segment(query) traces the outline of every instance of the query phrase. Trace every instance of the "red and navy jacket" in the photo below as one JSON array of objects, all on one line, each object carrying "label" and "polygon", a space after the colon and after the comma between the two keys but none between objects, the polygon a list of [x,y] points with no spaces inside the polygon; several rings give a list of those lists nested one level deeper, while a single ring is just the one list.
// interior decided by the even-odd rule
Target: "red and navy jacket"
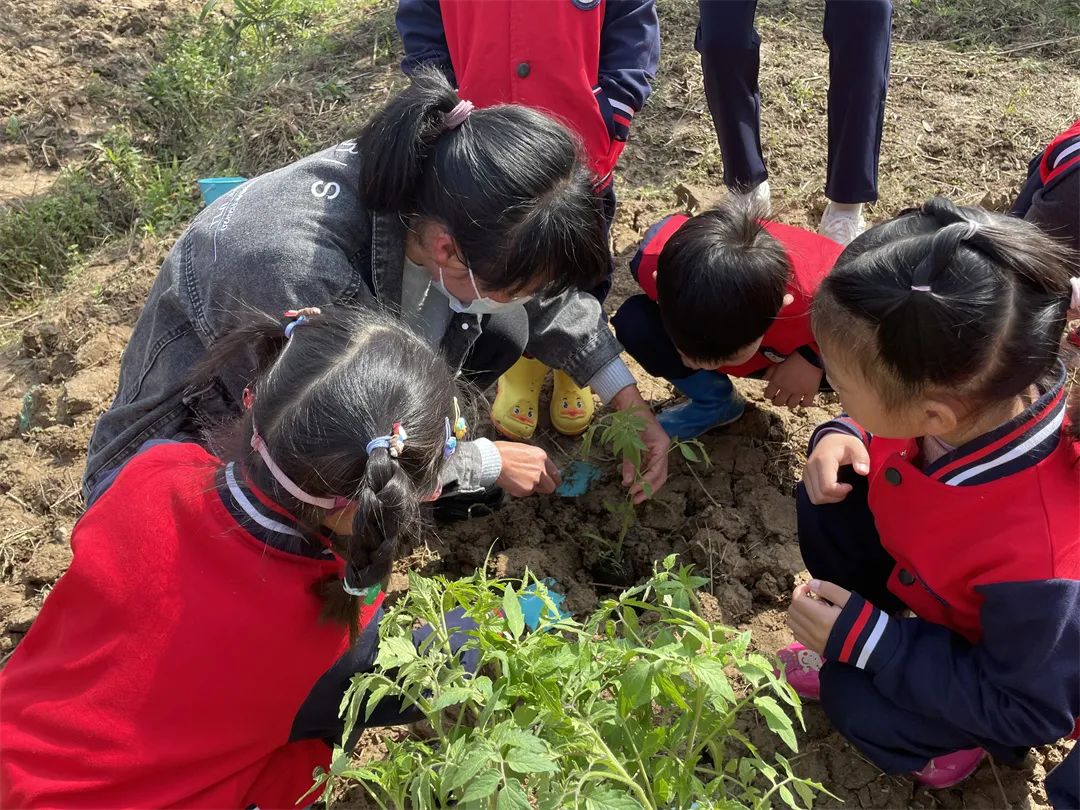
[{"label": "red and navy jacket", "polygon": [[1010,213],[1033,222],[1050,234],[1064,241],[1075,251],[1080,251],[1080,192],[1077,178],[1080,174],[1080,118],[1053,140],[1044,151],[1029,163],[1029,176]]},{"label": "red and navy jacket", "polygon": [[628,136],[631,122],[650,94],[659,59],[659,27],[654,0],[400,0],[396,20],[406,53],[402,66],[407,74],[425,63],[440,68],[459,89],[460,96],[481,107],[504,103],[516,103],[545,111],[562,120],[582,141],[600,188],[606,187]]},{"label": "red and navy jacket", "polygon": [[817,428],[810,446],[828,432],[847,432],[866,443],[870,457],[868,502],[884,548],[897,561],[887,585],[917,616],[913,619],[890,616],[854,594],[843,609],[826,644],[825,659],[849,664],[872,673],[881,701],[945,720],[980,739],[1006,746],[1025,747],[1054,742],[1077,731],[1080,706],[1080,445],[1068,429],[1063,366],[1057,378],[1023,414],[926,465],[920,464],[920,442],[870,436],[849,418],[836,419]]},{"label": "red and navy jacket", "polygon": [[[786,290],[795,300],[782,309],[765,332],[758,352],[742,365],[720,367],[717,372],[742,377],[751,376],[783,361],[794,352],[798,352],[820,368],[819,351],[811,330],[810,309],[816,291],[843,251],[842,246],[813,232],[767,220],[763,227],[785,248],[792,270]],[[644,292],[653,300],[657,299],[656,275],[660,255],[671,237],[690,218],[684,215],[670,215],[650,228],[630,263],[630,269]]]},{"label": "red and navy jacket", "polygon": [[[126,464],[78,522],[72,536],[73,560],[0,677],[0,804],[5,807],[133,807],[290,808],[311,788],[313,768],[329,766],[331,743],[341,740],[340,702],[352,674],[372,668],[378,643],[377,621],[382,595],[361,609],[360,624],[367,628],[351,648],[346,628],[320,619],[321,601],[312,588],[326,578],[340,579],[344,564],[324,547],[307,542],[295,521],[250,484],[233,464],[224,465],[195,444],[165,442],[145,450]],[[395,703],[378,704],[371,725],[417,719]]]}]

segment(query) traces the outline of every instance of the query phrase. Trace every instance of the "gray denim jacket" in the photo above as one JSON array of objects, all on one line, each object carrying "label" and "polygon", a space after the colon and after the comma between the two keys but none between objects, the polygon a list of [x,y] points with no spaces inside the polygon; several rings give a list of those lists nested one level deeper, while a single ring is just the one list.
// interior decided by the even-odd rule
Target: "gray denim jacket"
[{"label": "gray denim jacket", "polygon": [[[117,397],[96,426],[89,445],[84,494],[108,471],[126,462],[147,439],[173,437],[237,413],[248,375],[243,368],[223,368],[214,382],[194,390],[187,381],[209,347],[251,311],[281,312],[294,307],[329,305],[380,305],[388,311],[399,311],[403,277],[405,225],[397,215],[366,211],[358,190],[359,156],[355,142],[347,141],[244,183],[202,211],[179,239],[164,262],[123,355]],[[551,366],[561,368],[581,384],[592,383],[605,401],[634,380],[618,358],[621,348],[607,326],[599,302],[583,292],[574,290],[526,305],[530,330],[528,351]],[[477,316],[455,314],[440,344],[450,366],[460,368],[479,332]],[[479,447],[464,442],[443,477],[467,491],[480,487],[484,466]]]}]

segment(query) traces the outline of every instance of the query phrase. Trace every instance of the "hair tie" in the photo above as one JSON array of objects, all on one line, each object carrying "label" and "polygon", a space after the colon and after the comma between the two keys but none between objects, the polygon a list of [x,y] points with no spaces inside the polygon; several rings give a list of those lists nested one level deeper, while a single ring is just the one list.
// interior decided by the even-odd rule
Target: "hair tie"
[{"label": "hair tie", "polygon": [[286,310],[283,314],[287,318],[293,319],[285,326],[284,331],[286,339],[291,339],[295,328],[309,322],[310,318],[322,314],[320,307],[304,307],[302,308]]},{"label": "hair tie", "polygon": [[442,131],[448,131],[457,128],[466,120],[475,108],[474,104],[470,101],[466,100],[461,100],[448,112],[442,113],[441,118]]},{"label": "hair tie", "polygon": [[390,456],[395,458],[399,457],[404,448],[408,435],[405,429],[399,422],[394,422],[391,433],[387,435],[373,438],[366,446],[366,453],[369,457],[375,449],[386,448]]}]

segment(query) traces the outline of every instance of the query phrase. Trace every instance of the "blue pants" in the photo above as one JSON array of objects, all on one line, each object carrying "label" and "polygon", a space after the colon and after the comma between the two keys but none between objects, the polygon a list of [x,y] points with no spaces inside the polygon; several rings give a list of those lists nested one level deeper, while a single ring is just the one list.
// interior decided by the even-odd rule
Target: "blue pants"
[{"label": "blue pants", "polygon": [[[892,3],[887,0],[825,0],[824,37],[830,51],[828,103],[828,157],[826,197],[838,203],[859,203],[877,200],[878,163],[889,69]],[[754,25],[757,0],[699,0],[700,21],[695,44],[701,59],[706,94],[723,159],[725,186],[737,189],[750,189],[768,178],[760,141],[759,37]]]},{"label": "blue pants", "polygon": [[[821,700],[824,711],[836,730],[886,773],[902,774],[922,769],[932,758],[963,749],[982,747],[1005,764],[1019,765],[1029,749],[998,745],[976,738],[940,718],[923,715],[909,708],[886,702],[877,690],[870,673],[845,664],[826,662],[821,671]],[[858,593],[884,611],[892,613],[905,608],[904,603],[887,589],[886,582],[895,562],[881,544],[867,500],[868,480],[846,467],[841,470],[841,480],[855,487],[841,503],[813,506],[801,482],[796,489],[798,531],[801,550],[809,572],[815,578],[829,581]]]}]

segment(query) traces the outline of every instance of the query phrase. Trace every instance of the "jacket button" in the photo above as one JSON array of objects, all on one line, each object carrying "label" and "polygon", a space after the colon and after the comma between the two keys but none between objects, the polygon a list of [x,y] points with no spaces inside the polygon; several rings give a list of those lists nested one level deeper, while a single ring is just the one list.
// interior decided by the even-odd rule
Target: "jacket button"
[{"label": "jacket button", "polygon": [[516,71],[518,76],[523,79],[529,76],[531,71],[531,65],[527,62],[521,62],[517,67]]},{"label": "jacket button", "polygon": [[885,471],[884,476],[887,482],[895,486],[899,486],[901,484],[902,478],[900,471],[893,467],[888,467]]},{"label": "jacket button", "polygon": [[902,585],[909,586],[915,583],[915,578],[913,574],[906,569],[901,569],[898,574],[898,580]]}]

